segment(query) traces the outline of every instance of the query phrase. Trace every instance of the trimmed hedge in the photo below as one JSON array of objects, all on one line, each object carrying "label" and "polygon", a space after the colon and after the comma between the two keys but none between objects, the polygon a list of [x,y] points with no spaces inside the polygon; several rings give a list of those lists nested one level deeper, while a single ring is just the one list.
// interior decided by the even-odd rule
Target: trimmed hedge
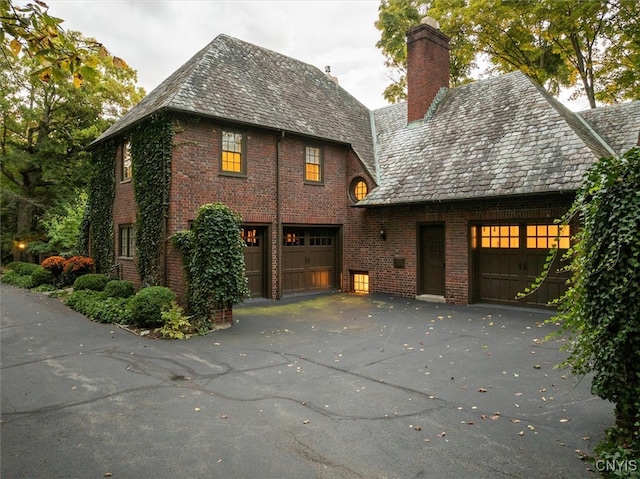
[{"label": "trimmed hedge", "polygon": [[35,269],[31,275],[33,287],[36,287],[41,285],[46,284],[52,285],[54,281],[54,276],[52,272],[40,266],[36,269]]},{"label": "trimmed hedge", "polygon": [[86,274],[79,277],[74,281],[73,286],[74,290],[84,290],[103,291],[109,281],[109,279],[106,275],[97,273],[91,274]]},{"label": "trimmed hedge", "polygon": [[135,292],[134,285],[131,281],[121,280],[112,280],[107,283],[104,292],[106,297],[119,298],[128,298],[134,295]]},{"label": "trimmed hedge", "polygon": [[1,280],[4,283],[27,289],[33,287],[33,281],[31,275],[19,275],[16,271],[12,270],[8,270],[2,275]]},{"label": "trimmed hedge", "polygon": [[151,286],[141,289],[130,301],[129,306],[131,314],[131,319],[133,323],[141,327],[153,328],[161,326],[163,322],[162,317],[162,312],[170,308],[176,298],[175,294],[171,289],[160,286]]}]

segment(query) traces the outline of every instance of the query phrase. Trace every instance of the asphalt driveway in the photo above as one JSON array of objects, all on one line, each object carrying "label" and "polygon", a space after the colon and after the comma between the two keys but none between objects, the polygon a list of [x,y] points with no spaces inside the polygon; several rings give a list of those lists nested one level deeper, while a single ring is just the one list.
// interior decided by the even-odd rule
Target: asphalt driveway
[{"label": "asphalt driveway", "polygon": [[183,341],[144,339],[112,325],[93,323],[55,299],[2,284],[1,289],[1,478],[324,478],[571,478],[598,477],[577,451],[591,452],[613,420],[613,406],[591,395],[588,378],[577,384],[567,371],[552,368],[565,357],[556,341],[542,341],[553,327],[543,323],[548,313],[484,307],[461,307],[383,296],[326,295],[273,302],[249,303],[235,309],[236,324],[229,329]]}]

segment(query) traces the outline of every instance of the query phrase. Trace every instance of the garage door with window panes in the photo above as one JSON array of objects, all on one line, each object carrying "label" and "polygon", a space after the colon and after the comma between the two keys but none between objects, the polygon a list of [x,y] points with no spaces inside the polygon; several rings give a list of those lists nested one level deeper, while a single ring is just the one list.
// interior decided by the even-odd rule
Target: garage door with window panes
[{"label": "garage door with window panes", "polygon": [[[471,240],[476,262],[476,299],[481,302],[543,306],[565,292],[568,274],[558,270],[562,267],[561,258],[570,245],[570,228],[566,226],[530,222],[494,225],[473,225],[471,232]],[[532,294],[517,300],[517,295],[531,285],[542,271],[550,249],[557,245],[558,252],[547,277],[540,288]]]},{"label": "garage door with window panes", "polygon": [[336,283],[335,277],[336,271],[336,228],[328,228],[285,227],[283,231],[283,248],[282,287],[285,294],[327,289],[334,288]]}]

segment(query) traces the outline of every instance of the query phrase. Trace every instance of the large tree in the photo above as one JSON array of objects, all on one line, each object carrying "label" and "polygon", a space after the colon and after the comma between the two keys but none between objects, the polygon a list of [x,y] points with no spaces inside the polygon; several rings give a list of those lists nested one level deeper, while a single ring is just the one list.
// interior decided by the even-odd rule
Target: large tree
[{"label": "large tree", "polygon": [[[83,149],[109,126],[111,122],[142,98],[144,91],[135,86],[136,72],[127,67],[115,66],[111,57],[97,57],[92,63],[91,72],[84,75],[80,84],[72,72],[42,76],[42,58],[24,52],[15,56],[6,51],[3,44],[0,66],[0,152],[2,157],[0,183],[2,191],[3,257],[11,239],[30,239],[38,236],[38,219],[45,212],[74,196],[85,187],[88,176],[87,154]],[[65,35],[65,42],[76,46],[95,42],[76,32],[64,32],[60,30],[57,35]]]},{"label": "large tree", "polygon": [[406,64],[406,52],[401,42],[406,31],[425,11],[440,22],[442,31],[451,37],[452,69],[452,81],[454,85],[468,80],[471,71],[482,58],[488,65],[481,73],[503,73],[520,70],[554,94],[558,94],[561,88],[573,89],[573,96],[585,95],[591,107],[596,107],[596,100],[612,102],[639,97],[640,45],[638,10],[635,0],[430,0],[383,0],[379,9],[379,19],[375,24],[382,34],[378,44],[387,58],[387,64],[397,72],[394,82],[385,92],[385,98],[391,101],[404,100],[404,68]]}]

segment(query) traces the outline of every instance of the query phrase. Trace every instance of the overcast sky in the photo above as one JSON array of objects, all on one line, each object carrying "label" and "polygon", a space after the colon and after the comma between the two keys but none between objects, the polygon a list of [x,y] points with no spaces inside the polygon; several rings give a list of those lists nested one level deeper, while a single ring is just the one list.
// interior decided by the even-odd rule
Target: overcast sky
[{"label": "overcast sky", "polygon": [[379,31],[373,26],[378,14],[379,0],[325,1],[299,0],[280,1],[148,0],[44,0],[49,6],[49,14],[64,19],[63,28],[79,31],[85,36],[95,38],[115,55],[124,59],[138,74],[139,84],[149,92],[219,34],[223,33],[311,64],[322,70],[328,65],[342,87],[371,109],[387,105],[381,94],[389,81],[385,76],[384,58],[375,45],[379,38]]},{"label": "overcast sky", "polygon": [[[63,28],[78,31],[101,42],[115,55],[124,59],[138,74],[138,82],[148,93],[218,35],[223,33],[311,64],[322,70],[328,65],[342,87],[372,110],[387,105],[381,94],[389,81],[382,54],[375,46],[381,35],[374,25],[378,15],[379,0],[280,0],[235,0],[44,0],[49,6],[49,14],[64,19]],[[582,109],[587,107],[568,105],[573,109]]]}]

